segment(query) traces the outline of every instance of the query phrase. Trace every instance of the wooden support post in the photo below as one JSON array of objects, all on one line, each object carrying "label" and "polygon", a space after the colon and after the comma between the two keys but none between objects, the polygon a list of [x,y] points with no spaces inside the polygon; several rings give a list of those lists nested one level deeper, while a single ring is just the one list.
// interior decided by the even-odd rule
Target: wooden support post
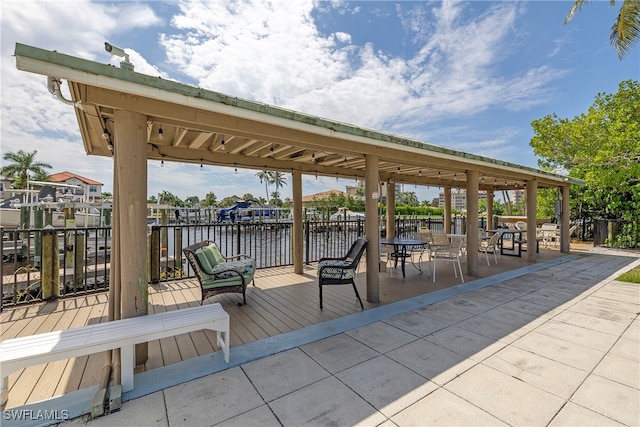
[{"label": "wooden support post", "polygon": [[536,234],[537,202],[537,179],[526,181],[526,201],[527,231],[526,235],[527,241],[527,262],[536,262],[537,258],[537,238]]},{"label": "wooden support post", "polygon": [[302,210],[302,180],[301,173],[295,170],[292,174],[293,202],[293,226],[292,239],[294,271],[295,274],[303,274],[303,252],[304,244]]},{"label": "wooden support post", "polygon": [[387,188],[386,189],[387,198],[386,203],[386,231],[385,238],[392,238],[396,237],[395,220],[396,215],[395,206],[395,182],[392,178],[385,183]]},{"label": "wooden support post", "polygon": [[41,279],[42,299],[51,299],[59,296],[60,277],[59,270],[58,245],[57,231],[51,226],[46,226],[42,231],[42,262]]},{"label": "wooden support post", "polygon": [[568,185],[560,187],[560,193],[562,198],[561,203],[560,230],[561,241],[560,242],[560,252],[565,253],[570,253],[570,246],[571,236],[569,235],[570,211],[570,205],[569,201],[570,195],[570,188]]},{"label": "wooden support post", "polygon": [[[146,221],[147,205],[147,146],[146,142],[147,116],[132,111],[114,110],[115,131],[114,140],[114,163],[117,186],[114,190],[114,197],[118,198],[116,219],[119,224],[118,231],[123,238],[119,238],[119,276],[114,279],[121,282],[121,317],[128,318],[148,314],[147,237],[147,225]],[[136,346],[136,364],[142,364],[148,358],[148,344],[144,343]]]},{"label": "wooden support post", "polygon": [[[40,269],[41,263],[42,237],[40,233],[36,233],[34,239],[34,266]],[[44,210],[39,207],[34,207],[34,227],[38,229],[43,228],[43,222]]]},{"label": "wooden support post", "polygon": [[152,226],[151,229],[150,242],[149,247],[150,259],[149,263],[150,267],[150,283],[158,283],[160,280],[160,269],[161,271],[160,260],[161,255],[160,246],[160,227],[156,226]]},{"label": "wooden support post", "polygon": [[379,191],[378,187],[379,181],[379,174],[378,157],[374,155],[366,155],[365,164],[366,177],[365,178],[365,236],[368,241],[366,252],[366,263],[367,267],[366,272],[367,301],[373,303],[379,303],[379,273],[378,269],[380,257],[379,252],[379,224],[378,213]]},{"label": "wooden support post", "polygon": [[444,233],[451,233],[451,217],[452,213],[451,206],[451,187],[444,187]]},{"label": "wooden support post", "polygon": [[493,215],[494,191],[492,190],[487,190],[487,222],[486,229],[488,230],[495,229],[496,225],[493,220]]},{"label": "wooden support post", "polygon": [[[183,257],[182,248],[182,243],[183,239],[182,232],[182,228],[175,228],[174,235],[174,269],[179,270],[182,266],[182,255]],[[182,273],[186,276],[186,272]]]},{"label": "wooden support post", "polygon": [[85,237],[84,232],[80,232],[75,233],[74,254],[73,270],[74,268],[73,282],[74,292],[84,287],[84,273],[85,251]]},{"label": "wooden support post", "polygon": [[478,277],[478,250],[479,246],[478,233],[478,221],[479,217],[478,212],[479,172],[474,170],[467,170],[467,185],[466,189],[467,199],[467,215],[466,240],[467,274],[474,277]]}]

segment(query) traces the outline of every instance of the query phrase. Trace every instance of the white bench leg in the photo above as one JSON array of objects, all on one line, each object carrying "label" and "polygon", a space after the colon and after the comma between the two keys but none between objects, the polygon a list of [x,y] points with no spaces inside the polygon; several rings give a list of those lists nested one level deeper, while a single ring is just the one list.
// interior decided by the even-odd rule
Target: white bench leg
[{"label": "white bench leg", "polygon": [[225,322],[226,323],[226,327],[224,331],[217,331],[217,343],[219,347],[223,349],[225,361],[227,363],[229,363],[229,318],[227,318]]},{"label": "white bench leg", "polygon": [[122,391],[125,392],[130,391],[134,389],[134,380],[135,358],[135,344],[130,346],[126,346],[121,348],[121,381]]},{"label": "white bench leg", "polygon": [[3,377],[2,380],[1,388],[0,393],[0,406],[4,406],[7,402],[8,398],[8,377]]}]

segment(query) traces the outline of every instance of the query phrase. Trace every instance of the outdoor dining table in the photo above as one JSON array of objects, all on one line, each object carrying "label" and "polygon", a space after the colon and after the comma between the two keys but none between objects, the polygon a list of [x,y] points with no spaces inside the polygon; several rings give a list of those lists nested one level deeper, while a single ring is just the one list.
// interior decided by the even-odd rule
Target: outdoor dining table
[{"label": "outdoor dining table", "polygon": [[[521,257],[523,249],[522,248],[522,243],[523,241],[522,234],[527,231],[524,230],[514,229],[508,228],[510,229],[488,230],[486,232],[493,232],[502,231],[499,241],[500,250],[500,254],[503,255]],[[505,237],[512,242],[511,243],[510,247],[505,247],[504,240],[505,242]]]},{"label": "outdoor dining table", "polygon": [[409,248],[420,247],[425,247],[429,245],[429,240],[419,239],[399,238],[384,238],[380,240],[381,244],[389,246],[393,246],[393,251],[390,255],[395,261],[394,267],[397,267],[398,260],[400,260],[403,277],[405,277],[405,271],[406,259],[410,257],[410,261],[418,271],[422,271],[421,266],[415,264],[411,258],[411,253],[407,251]]}]

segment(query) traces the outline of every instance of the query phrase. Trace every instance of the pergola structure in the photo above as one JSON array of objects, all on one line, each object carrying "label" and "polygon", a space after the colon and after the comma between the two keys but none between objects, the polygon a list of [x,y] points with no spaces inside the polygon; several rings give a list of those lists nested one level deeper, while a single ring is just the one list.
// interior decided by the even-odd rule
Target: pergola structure
[{"label": "pergola structure", "polygon": [[[114,158],[114,217],[111,260],[115,301],[121,301],[121,307],[113,308],[115,318],[146,314],[145,304],[139,304],[146,296],[146,229],[147,161],[152,160],[236,167],[292,173],[293,205],[294,271],[302,274],[302,174],[361,179],[365,181],[366,207],[365,233],[369,243],[366,259],[367,301],[379,302],[379,229],[377,211],[380,182],[411,184],[442,187],[445,192],[445,230],[450,232],[451,188],[466,189],[468,222],[478,224],[478,191],[487,191],[488,219],[491,228],[493,195],[495,191],[526,189],[528,229],[536,229],[536,196],[538,187],[558,189],[561,202],[561,252],[569,252],[569,185],[583,183],[579,180],[511,163],[458,151],[415,140],[242,99],[156,77],[136,73],[125,59],[120,68],[16,43],[15,55],[18,69],[47,76],[51,92],[74,107],[86,153],[90,155],[108,156]],[[475,227],[468,227],[467,275],[476,276],[478,269],[478,244]],[[387,236],[394,236],[394,185],[388,185],[388,211]],[[67,81],[72,99],[66,101],[59,90],[63,80]],[[527,252],[527,261],[536,262],[536,251]]]}]

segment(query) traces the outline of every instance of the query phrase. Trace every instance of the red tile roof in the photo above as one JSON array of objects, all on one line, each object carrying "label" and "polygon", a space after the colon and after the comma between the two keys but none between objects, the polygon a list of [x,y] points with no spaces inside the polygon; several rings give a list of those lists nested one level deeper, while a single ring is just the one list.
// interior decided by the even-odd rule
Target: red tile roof
[{"label": "red tile roof", "polygon": [[70,179],[75,178],[89,185],[104,185],[101,183],[82,176],[66,171],[58,173],[49,176],[50,181],[55,182],[63,183]]}]

